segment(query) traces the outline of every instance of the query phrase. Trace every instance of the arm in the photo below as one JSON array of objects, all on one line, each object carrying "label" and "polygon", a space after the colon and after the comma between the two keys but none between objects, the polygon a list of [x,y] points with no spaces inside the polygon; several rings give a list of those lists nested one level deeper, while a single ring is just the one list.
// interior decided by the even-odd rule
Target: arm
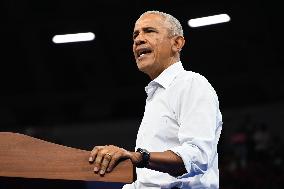
[{"label": "arm", "polygon": [[169,150],[168,151],[162,152],[154,152],[150,153],[150,159],[147,168],[158,171],[163,172],[165,172],[173,176],[178,176],[182,175],[186,173],[186,171],[182,158],[178,156],[173,152]]},{"label": "arm", "polygon": [[[122,148],[116,146],[110,145],[105,146],[98,146],[93,149],[90,156],[89,161],[90,163],[94,163],[94,172],[103,175],[107,172],[111,172],[120,159],[124,159],[127,158],[131,160],[134,165],[137,165],[142,159],[142,155],[138,152],[130,152]],[[178,176],[187,172],[185,168],[183,162],[181,158],[171,151],[166,151],[164,152],[151,152],[150,155],[149,163],[146,168],[152,169],[154,170],[168,173],[173,176]]]},{"label": "arm", "polygon": [[178,98],[174,105],[176,110],[177,120],[180,126],[178,134],[180,145],[175,147],[170,150],[177,154],[182,158],[188,174],[182,176],[184,177],[192,177],[196,175],[203,174],[213,166],[213,162],[216,162],[217,152],[217,146],[221,130],[221,115],[219,109],[219,105],[218,98],[214,90],[205,78],[199,75],[194,75],[190,83],[186,81]]}]

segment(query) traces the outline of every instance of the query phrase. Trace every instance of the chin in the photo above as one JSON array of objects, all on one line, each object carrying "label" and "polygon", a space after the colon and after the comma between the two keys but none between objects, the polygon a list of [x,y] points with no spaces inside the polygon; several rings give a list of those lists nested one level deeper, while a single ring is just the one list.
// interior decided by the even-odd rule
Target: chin
[{"label": "chin", "polygon": [[139,70],[141,70],[141,71],[146,69],[150,69],[154,63],[153,62],[148,60],[149,61],[145,60],[144,61],[136,62]]},{"label": "chin", "polygon": [[138,65],[139,72],[140,71],[145,73],[147,69],[146,68],[142,66],[142,67]]},{"label": "chin", "polygon": [[137,64],[138,69],[143,72],[146,73],[150,66],[148,64],[142,63],[141,62]]}]

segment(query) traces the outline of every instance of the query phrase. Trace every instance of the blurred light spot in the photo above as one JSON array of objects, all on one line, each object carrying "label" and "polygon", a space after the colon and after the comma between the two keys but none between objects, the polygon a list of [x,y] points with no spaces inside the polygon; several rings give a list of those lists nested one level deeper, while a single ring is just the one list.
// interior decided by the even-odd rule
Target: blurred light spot
[{"label": "blurred light spot", "polygon": [[191,27],[197,27],[209,25],[221,23],[228,22],[230,21],[230,19],[229,15],[225,14],[218,14],[220,15],[216,15],[204,17],[201,18],[191,19],[188,21],[188,25]]},{"label": "blurred light spot", "polygon": [[55,35],[52,39],[53,42],[56,43],[65,43],[76,42],[89,41],[94,40],[95,36],[95,34],[91,32],[87,32],[85,33],[81,33],[69,34],[59,35]]}]

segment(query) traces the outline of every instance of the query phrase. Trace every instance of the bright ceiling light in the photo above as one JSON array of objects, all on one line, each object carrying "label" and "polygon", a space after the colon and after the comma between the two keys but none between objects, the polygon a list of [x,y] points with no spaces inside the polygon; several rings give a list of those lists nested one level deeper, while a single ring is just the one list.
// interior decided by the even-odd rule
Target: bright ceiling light
[{"label": "bright ceiling light", "polygon": [[95,34],[91,32],[87,32],[85,33],[81,33],[69,34],[59,35],[55,35],[52,39],[53,42],[56,43],[65,43],[76,42],[89,41],[94,40],[95,36]]},{"label": "bright ceiling light", "polygon": [[228,22],[230,21],[230,19],[229,15],[225,14],[218,14],[220,15],[216,15],[204,17],[201,18],[191,19],[188,21],[188,25],[191,27],[197,27],[209,25],[221,23]]}]

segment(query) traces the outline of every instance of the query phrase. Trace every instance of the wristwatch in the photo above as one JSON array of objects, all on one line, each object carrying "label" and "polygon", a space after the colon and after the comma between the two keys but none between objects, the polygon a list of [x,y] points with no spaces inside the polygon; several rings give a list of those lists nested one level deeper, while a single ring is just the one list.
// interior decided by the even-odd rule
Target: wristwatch
[{"label": "wristwatch", "polygon": [[135,166],[138,168],[144,168],[149,164],[150,154],[146,149],[139,148],[135,151],[138,152],[142,155],[142,160]]}]

